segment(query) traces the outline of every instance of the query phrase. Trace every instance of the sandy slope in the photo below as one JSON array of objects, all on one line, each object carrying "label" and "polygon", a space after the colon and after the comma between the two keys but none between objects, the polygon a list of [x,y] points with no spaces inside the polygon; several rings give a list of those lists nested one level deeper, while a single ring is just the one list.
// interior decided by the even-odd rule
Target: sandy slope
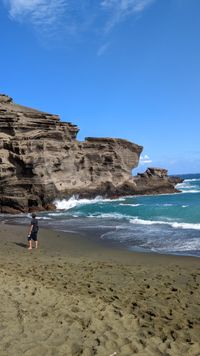
[{"label": "sandy slope", "polygon": [[136,254],[105,246],[79,237],[75,235],[66,235],[45,230],[40,231],[40,248],[31,252],[24,248],[26,231],[23,227],[1,225],[0,242],[0,355],[54,356],[97,355],[101,356],[162,355],[177,355],[200,356],[200,333],[200,259]]}]

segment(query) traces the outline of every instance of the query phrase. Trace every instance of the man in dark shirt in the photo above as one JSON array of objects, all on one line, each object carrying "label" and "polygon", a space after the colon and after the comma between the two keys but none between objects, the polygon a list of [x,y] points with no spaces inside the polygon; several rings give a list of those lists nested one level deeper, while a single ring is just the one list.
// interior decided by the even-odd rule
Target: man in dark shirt
[{"label": "man in dark shirt", "polygon": [[32,213],[32,216],[31,223],[28,235],[28,239],[29,245],[28,249],[31,250],[32,248],[32,239],[35,243],[35,248],[38,248],[38,244],[37,235],[39,229],[38,224],[38,220],[36,218],[36,214],[34,213]]}]

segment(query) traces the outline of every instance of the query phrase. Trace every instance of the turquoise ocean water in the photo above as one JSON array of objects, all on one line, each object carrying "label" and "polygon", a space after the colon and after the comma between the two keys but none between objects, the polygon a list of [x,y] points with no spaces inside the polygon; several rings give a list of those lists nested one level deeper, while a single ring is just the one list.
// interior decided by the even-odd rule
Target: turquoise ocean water
[{"label": "turquoise ocean water", "polygon": [[[80,199],[74,196],[68,200],[56,201],[57,211],[53,212],[39,214],[40,225],[46,227],[52,227],[57,230],[80,232],[86,234],[95,234],[101,239],[114,241],[131,250],[162,253],[187,255],[200,257],[200,174],[180,176],[185,179],[183,183],[177,185],[177,188],[181,190],[181,193],[176,194],[153,196],[133,196],[120,198],[115,200],[105,199],[98,197],[92,200]],[[28,223],[29,216],[20,215],[14,219],[19,223]]]}]

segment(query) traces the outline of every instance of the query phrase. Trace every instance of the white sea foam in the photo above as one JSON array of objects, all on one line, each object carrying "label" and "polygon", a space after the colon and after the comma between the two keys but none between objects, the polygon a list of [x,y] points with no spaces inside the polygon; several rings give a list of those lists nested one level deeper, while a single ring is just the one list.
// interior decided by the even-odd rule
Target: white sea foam
[{"label": "white sea foam", "polygon": [[136,218],[131,218],[129,221],[130,223],[138,225],[153,225],[157,224],[155,225],[171,224],[171,223],[163,221],[157,221],[147,220]]},{"label": "white sea foam", "polygon": [[185,181],[176,185],[177,189],[181,190],[183,194],[184,193],[199,193],[200,191],[199,187],[197,186],[199,185],[191,184],[189,183],[191,182],[195,182],[200,181],[200,179],[186,179],[188,180],[183,180]]},{"label": "white sea foam", "polygon": [[77,206],[93,204],[99,203],[103,203],[117,201],[124,201],[125,199],[126,198],[112,199],[104,199],[103,197],[99,196],[93,199],[80,199],[76,196],[72,196],[72,197],[67,200],[68,199],[59,200],[55,200],[54,203],[55,204],[57,209],[60,210],[68,210],[73,208]]},{"label": "white sea foam", "polygon": [[193,189],[189,189],[191,190],[182,191],[183,194],[188,193],[200,193],[200,190]]},{"label": "white sea foam", "polygon": [[168,225],[174,228],[185,229],[189,229],[200,230],[200,224],[187,223],[171,222],[167,221],[163,221],[145,220],[136,218],[132,218],[128,221],[133,224],[148,225]]},{"label": "white sea foam", "polygon": [[173,224],[172,222],[172,227],[176,228],[189,229],[200,230],[200,224],[185,223],[181,223],[175,222]]},{"label": "white sea foam", "polygon": [[196,178],[192,179],[185,179],[184,182],[193,182],[200,181],[200,178]]},{"label": "white sea foam", "polygon": [[187,251],[196,250],[200,250],[200,239],[198,238],[194,238],[188,241],[183,242],[181,241],[178,247],[178,251]]},{"label": "white sea foam", "polygon": [[183,183],[177,184],[177,186],[176,187],[180,189],[189,189],[194,188],[197,186],[195,185],[188,184],[184,182]]},{"label": "white sea foam", "polygon": [[158,252],[179,252],[192,251],[196,251],[200,250],[200,239],[198,238],[194,238],[186,241],[181,240],[177,241],[173,245],[167,246],[163,246],[155,247],[155,246],[151,248],[151,251]]},{"label": "white sea foam", "polygon": [[186,183],[185,181],[181,183],[178,183],[176,186],[176,188],[182,189],[180,188],[188,188],[192,185]]},{"label": "white sea foam", "polygon": [[141,206],[144,204],[133,204],[123,203],[118,204],[121,206],[131,206],[134,207]]},{"label": "white sea foam", "polygon": [[132,217],[130,216],[125,215],[118,213],[102,213],[97,215],[93,214],[90,214],[89,217],[100,218],[104,218],[108,219],[106,218],[115,219],[124,219],[128,220]]},{"label": "white sea foam", "polygon": [[66,200],[66,199],[61,200],[57,200],[53,203],[55,204],[57,209],[60,210],[68,210],[80,205],[93,204],[99,201],[100,200],[95,199],[91,200],[87,199],[78,199],[74,196],[73,195],[70,199]]},{"label": "white sea foam", "polygon": [[56,216],[55,217],[63,215],[63,213],[56,212],[54,213],[48,213],[49,216],[54,216],[52,217]]}]

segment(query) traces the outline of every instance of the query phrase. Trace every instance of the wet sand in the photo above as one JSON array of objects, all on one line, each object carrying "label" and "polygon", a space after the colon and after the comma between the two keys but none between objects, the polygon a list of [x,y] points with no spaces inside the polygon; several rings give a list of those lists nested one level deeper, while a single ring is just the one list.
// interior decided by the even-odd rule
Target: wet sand
[{"label": "wet sand", "polygon": [[123,250],[111,245],[105,244],[75,235],[45,230],[39,230],[39,249],[27,250],[26,245],[27,228],[20,226],[10,226],[1,224],[0,239],[0,355],[54,356],[91,356],[95,355],[104,356],[158,355],[191,356],[200,356],[200,259],[196,258],[134,253]]}]

